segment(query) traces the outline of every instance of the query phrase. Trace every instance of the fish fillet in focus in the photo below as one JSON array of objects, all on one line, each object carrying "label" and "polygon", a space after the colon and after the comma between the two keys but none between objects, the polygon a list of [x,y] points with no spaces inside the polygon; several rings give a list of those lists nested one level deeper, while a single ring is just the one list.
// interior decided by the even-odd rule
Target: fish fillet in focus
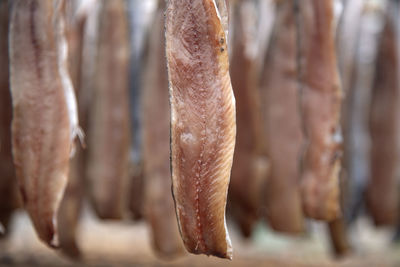
[{"label": "fish fillet in focus", "polygon": [[173,192],[178,223],[183,241],[187,250],[192,253],[218,256],[224,258],[232,259],[232,249],[226,225],[225,214],[228,187],[235,143],[236,128],[235,115],[235,102],[230,80],[227,45],[227,37],[225,33],[219,12],[213,0],[169,0],[166,15],[166,48],[170,87],[171,119],[171,159]]}]

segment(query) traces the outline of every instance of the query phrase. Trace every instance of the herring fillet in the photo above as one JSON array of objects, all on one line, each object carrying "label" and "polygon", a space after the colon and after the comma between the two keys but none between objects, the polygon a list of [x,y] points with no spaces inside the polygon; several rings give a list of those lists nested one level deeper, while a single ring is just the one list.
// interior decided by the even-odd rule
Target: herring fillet
[{"label": "herring fillet", "polygon": [[0,238],[2,238],[2,234],[7,235],[8,225],[12,213],[17,207],[17,197],[18,195],[11,146],[11,131],[10,131],[12,115],[11,93],[9,87],[9,71],[8,48],[8,30],[9,10],[7,1],[0,1],[0,229],[2,224],[6,233],[0,233]]},{"label": "herring fillet", "polygon": [[174,204],[171,194],[171,177],[169,159],[170,154],[169,149],[169,128],[170,124],[169,119],[170,109],[168,99],[168,80],[165,53],[164,30],[164,10],[163,1],[161,1],[153,19],[152,29],[149,33],[148,43],[149,53],[145,62],[143,88],[141,95],[142,133],[142,144],[144,163],[144,214],[147,222],[149,223],[152,235],[152,244],[154,249],[159,256],[169,258],[174,258],[184,253],[183,245],[179,233],[178,225],[176,219]]},{"label": "herring fillet", "polygon": [[232,259],[232,248],[226,226],[225,213],[228,186],[232,164],[236,133],[235,110],[235,102],[230,80],[226,37],[215,2],[211,0],[170,0],[166,12],[166,49],[170,90],[171,118],[171,152],[172,186],[178,223],[183,241],[187,250],[192,253],[211,255]]},{"label": "herring fillet", "polygon": [[121,219],[125,210],[129,168],[130,134],[129,103],[128,81],[129,69],[129,45],[127,17],[124,0],[114,0],[112,1],[102,1],[101,4],[97,60],[95,80],[96,85],[92,94],[92,109],[90,113],[90,118],[88,136],[88,151],[87,174],[90,187],[90,197],[97,215],[102,219]]},{"label": "herring fillet", "polygon": [[311,218],[328,221],[332,221],[341,215],[339,200],[339,179],[341,148],[341,137],[339,120],[341,100],[342,96],[336,63],[334,36],[333,1],[305,0],[296,0],[299,7],[298,20],[298,35],[299,53],[300,105],[302,124],[306,142],[304,148],[301,165],[302,169],[300,187],[304,214]]},{"label": "herring fillet", "polygon": [[290,233],[301,233],[304,229],[303,214],[301,202],[299,185],[300,177],[299,159],[301,154],[301,148],[304,138],[302,132],[298,98],[297,69],[296,24],[293,1],[281,1],[276,7],[276,19],[270,45],[264,65],[263,78],[261,84],[261,100],[263,111],[267,157],[270,161],[270,173],[265,188],[266,217],[270,226],[275,230]]},{"label": "herring fillet", "polygon": [[66,186],[69,168],[69,160],[73,145],[73,141],[78,128],[73,104],[75,100],[68,83],[68,78],[63,65],[63,55],[58,52],[66,52],[62,38],[61,23],[56,4],[51,1],[25,0],[17,0],[12,2],[12,10],[10,34],[10,58],[11,88],[13,108],[12,139],[14,162],[21,195],[25,206],[31,218],[40,239],[52,246],[58,246],[56,214]]}]

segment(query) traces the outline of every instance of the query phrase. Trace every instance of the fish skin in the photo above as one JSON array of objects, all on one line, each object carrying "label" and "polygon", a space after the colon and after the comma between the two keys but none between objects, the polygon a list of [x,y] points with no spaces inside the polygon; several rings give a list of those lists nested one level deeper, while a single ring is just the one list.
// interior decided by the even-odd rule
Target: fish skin
[{"label": "fish skin", "polygon": [[257,37],[255,33],[258,29],[258,24],[253,16],[257,15],[255,1],[241,1],[232,3],[233,13],[233,37],[231,45],[232,53],[232,58],[230,64],[230,71],[233,90],[236,97],[236,114],[237,132],[231,179],[229,189],[229,201],[228,210],[238,223],[244,237],[249,237],[255,224],[261,216],[262,196],[268,176],[268,161],[263,150],[263,138],[259,88],[257,83],[260,73],[260,66],[253,50],[257,50]]},{"label": "fish skin", "polygon": [[171,121],[171,153],[172,187],[179,228],[186,248],[190,253],[212,255],[223,258],[232,259],[232,248],[226,226],[225,210],[236,135],[235,108],[235,102],[230,81],[228,55],[225,32],[217,13],[215,2],[211,0],[196,0],[192,1],[172,0],[168,2],[166,13],[166,47],[169,81],[170,85]]},{"label": "fish skin", "polygon": [[[354,144],[352,142],[352,138],[354,131],[356,125],[364,120],[359,120],[354,124],[353,118],[355,111],[358,107],[353,105],[355,97],[353,96],[357,86],[357,79],[359,75],[360,67],[357,63],[357,54],[359,54],[359,43],[363,33],[363,12],[364,0],[345,1],[343,12],[338,24],[336,36],[338,66],[344,97],[341,113],[341,122],[343,137],[343,150],[342,169],[340,173],[341,197],[343,212],[346,223],[350,223],[353,218],[349,218],[349,213],[357,213],[363,201],[366,178],[355,174],[354,170],[361,170],[363,165],[355,167],[353,163],[355,154]],[[366,150],[368,149],[365,141],[361,147]],[[335,233],[338,231],[330,231]],[[366,62],[362,59],[361,62]]]},{"label": "fish skin", "polygon": [[376,226],[392,226],[398,223],[400,198],[399,191],[399,169],[398,164],[400,157],[400,144],[399,133],[400,129],[398,120],[400,113],[399,104],[400,96],[400,84],[398,75],[399,71],[399,58],[398,43],[399,39],[398,18],[399,4],[395,1],[391,1],[388,7],[385,18],[385,25],[382,32],[378,50],[375,69],[376,69],[371,98],[369,120],[369,127],[371,139],[371,155],[370,160],[371,176],[366,191],[366,202],[367,208]]},{"label": "fish skin", "polygon": [[[372,88],[373,88],[376,69],[376,60],[380,38],[377,37],[382,33],[384,21],[384,9],[381,3],[375,6],[368,2],[363,4],[363,10],[360,16],[357,50],[353,56],[354,66],[354,72],[349,90],[345,91],[346,95],[342,110],[343,116],[344,153],[343,164],[344,173],[347,174],[347,180],[343,179],[347,184],[347,191],[344,191],[344,212],[347,223],[351,224],[364,212],[365,192],[370,176],[370,159],[371,145],[369,125],[369,120]],[[346,28],[346,24],[341,27]],[[354,2],[350,1],[349,5]],[[354,14],[347,14],[350,16]]]},{"label": "fish skin", "polygon": [[[338,26],[336,42],[337,44],[337,50],[338,66],[341,78],[342,87],[344,94],[347,94],[349,90],[351,90],[352,77],[354,76],[355,66],[354,56],[356,52],[357,48],[358,32],[360,31],[362,14],[363,6],[366,2],[362,0],[353,0],[351,1],[345,1],[344,6],[343,13],[339,21]],[[344,115],[342,119],[346,119]]]},{"label": "fish skin", "polygon": [[300,186],[303,207],[303,211],[306,216],[319,220],[331,221],[341,216],[339,200],[339,173],[341,166],[340,158],[341,154],[340,111],[342,96],[336,62],[334,35],[333,1],[305,0],[296,2],[299,8],[298,17],[298,41],[300,49],[299,53],[300,105],[303,131],[305,136],[304,154],[302,156],[302,168]]},{"label": "fish skin", "polygon": [[[135,221],[143,219],[144,215],[144,187],[143,166],[142,135],[142,120],[143,115],[141,112],[141,96],[143,89],[143,80],[142,76],[148,48],[145,44],[148,38],[144,38],[149,35],[149,29],[154,17],[154,12],[153,7],[155,0],[148,1],[136,0],[128,1],[128,5],[130,32],[131,53],[130,60],[130,71],[129,78],[130,100],[131,136],[130,176],[130,185],[128,207],[131,214],[131,218]],[[149,4],[152,6],[151,10],[147,9]]]},{"label": "fish skin", "polygon": [[[11,131],[12,109],[11,94],[9,86],[9,70],[8,47],[8,43],[9,9],[7,1],[0,1],[0,225],[3,225],[5,232],[4,234],[7,235],[8,226],[12,213],[18,206],[18,190],[16,182],[15,172],[12,155],[11,140]],[[0,233],[0,239],[4,236]]]},{"label": "fish skin", "polygon": [[68,79],[60,74],[62,62],[59,54],[60,42],[59,21],[52,1],[24,0],[17,0],[13,2],[10,33],[10,60],[11,88],[13,108],[12,133],[12,147],[17,177],[21,194],[25,207],[29,214],[40,239],[52,247],[58,246],[57,225],[57,213],[67,182],[69,167],[69,160],[73,144],[75,130],[69,108],[69,102],[75,99],[67,99],[70,88],[65,88],[62,79]]},{"label": "fish skin", "polygon": [[94,88],[88,135],[88,148],[89,152],[87,165],[87,174],[90,187],[90,197],[97,215],[102,219],[119,219],[123,217],[127,202],[127,190],[129,171],[130,134],[129,101],[128,81],[129,69],[129,52],[128,23],[123,0],[103,1],[100,13],[99,44],[97,59],[96,82],[97,86]]},{"label": "fish skin", "polygon": [[144,183],[144,212],[146,220],[149,223],[152,234],[152,244],[154,249],[158,256],[169,259],[175,258],[184,253],[183,245],[180,236],[175,211],[173,199],[171,196],[171,178],[169,158],[170,154],[169,149],[169,136],[170,120],[169,122],[170,109],[168,99],[168,79],[165,54],[164,23],[164,6],[160,5],[155,15],[148,41],[149,53],[145,63],[143,87],[141,96],[142,132],[143,143],[142,144],[144,163],[143,167]]},{"label": "fish skin", "polygon": [[300,192],[300,166],[299,161],[301,154],[301,149],[304,139],[301,126],[298,97],[297,55],[298,49],[296,45],[296,20],[293,1],[282,1],[277,5],[276,14],[276,19],[264,67],[261,85],[263,114],[267,156],[270,161],[270,173],[265,186],[264,201],[266,208],[266,218],[270,226],[277,231],[295,234],[304,232],[304,223]]}]

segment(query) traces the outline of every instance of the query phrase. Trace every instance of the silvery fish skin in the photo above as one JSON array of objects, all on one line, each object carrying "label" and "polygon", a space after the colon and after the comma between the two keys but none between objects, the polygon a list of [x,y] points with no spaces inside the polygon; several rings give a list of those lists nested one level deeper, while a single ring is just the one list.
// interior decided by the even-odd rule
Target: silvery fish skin
[{"label": "silvery fish skin", "polygon": [[[2,224],[7,235],[8,226],[12,213],[17,206],[17,195],[18,196],[15,173],[12,155],[11,140],[11,131],[12,109],[11,94],[9,86],[9,70],[8,47],[9,8],[7,1],[0,1],[0,228]],[[0,238],[1,238],[3,233],[0,233]]]},{"label": "silvery fish skin", "polygon": [[62,253],[72,258],[79,258],[82,256],[77,240],[77,232],[83,201],[83,191],[81,178],[81,149],[78,149],[76,154],[70,162],[70,169],[68,182],[63,199],[62,199],[58,213],[59,245]]},{"label": "silvery fish skin", "polygon": [[305,0],[296,2],[299,8],[297,26],[298,24],[298,41],[300,49],[299,53],[300,103],[302,123],[305,139],[304,153],[302,157],[302,169],[300,185],[304,214],[309,217],[320,220],[331,221],[339,217],[341,213],[339,199],[339,172],[341,167],[340,158],[341,154],[340,111],[342,95],[336,61],[334,37],[334,30],[333,1]]},{"label": "silvery fish skin", "polygon": [[[362,203],[363,189],[361,184],[357,185],[353,183],[354,179],[352,173],[352,157],[351,140],[352,126],[353,100],[352,93],[355,81],[354,77],[358,78],[357,71],[356,56],[359,52],[361,28],[362,24],[362,11],[364,4],[364,0],[357,0],[353,1],[345,1],[343,13],[339,21],[336,33],[337,53],[338,67],[340,75],[343,92],[345,96],[343,102],[341,112],[343,115],[341,118],[341,123],[343,135],[343,152],[342,169],[340,173],[341,189],[341,198],[345,220],[349,222],[349,213],[356,208],[351,202],[357,199],[357,203]],[[367,149],[364,143],[363,148]],[[355,185],[359,188],[354,188]]]},{"label": "silvery fish skin", "polygon": [[[346,95],[342,111],[344,115],[342,120],[344,139],[344,151],[343,164],[344,172],[347,176],[347,189],[344,193],[344,211],[346,220],[350,223],[356,220],[358,216],[363,210],[363,204],[365,200],[365,191],[370,175],[370,145],[369,118],[371,99],[371,92],[374,84],[375,68],[379,42],[383,27],[384,18],[382,5],[370,6],[371,2],[366,1],[362,7],[363,11],[359,18],[360,22],[357,44],[357,49],[353,55],[354,67],[353,75],[350,88],[346,91]],[[346,29],[346,24],[342,26]],[[353,2],[349,1],[349,5]]]},{"label": "silvery fish skin", "polygon": [[257,6],[255,1],[240,1],[232,3],[233,13],[233,19],[231,20],[233,31],[233,36],[231,45],[232,53],[232,59],[230,63],[230,70],[232,85],[236,97],[237,133],[235,151],[233,162],[232,173],[229,191],[229,199],[228,212],[230,212],[238,223],[242,232],[245,237],[249,237],[256,222],[261,216],[262,195],[268,176],[268,161],[266,157],[263,153],[263,139],[259,88],[257,83],[260,73],[260,64],[258,64],[258,51],[257,42],[259,25],[257,19],[257,15],[262,16],[262,14],[257,14]]},{"label": "silvery fish skin", "polygon": [[190,253],[212,255],[232,259],[232,249],[226,225],[225,210],[236,135],[235,102],[230,80],[227,44],[227,39],[215,1],[209,0],[196,0],[189,2],[185,0],[170,0],[168,4],[166,14],[166,48],[170,87],[171,119],[171,148],[172,186],[178,222],[182,238],[186,248]]},{"label": "silvery fish skin", "polygon": [[301,121],[299,109],[297,75],[297,57],[298,49],[296,43],[296,20],[293,1],[282,1],[277,4],[276,15],[276,20],[265,62],[263,77],[261,85],[263,113],[267,155],[270,162],[270,173],[265,188],[266,217],[270,226],[277,231],[292,233],[299,233],[304,230],[303,215],[299,188],[300,174],[299,162],[301,154],[301,147],[304,140],[301,125]]},{"label": "silvery fish skin", "polygon": [[127,14],[125,8],[125,2],[121,0],[101,2],[99,33],[99,45],[97,58],[96,83],[93,94],[92,110],[90,112],[90,122],[88,134],[88,151],[89,149],[87,172],[90,188],[90,196],[96,212],[101,219],[121,219],[126,207],[126,201],[129,170],[130,135],[129,100],[128,82],[129,68],[129,40]]},{"label": "silvery fish skin", "polygon": [[354,0],[350,1],[346,1],[344,4],[344,8],[343,13],[339,21],[337,29],[337,51],[338,65],[341,78],[342,88],[345,95],[351,88],[352,79],[354,74],[355,66],[354,56],[357,52],[358,38],[358,34],[360,30],[361,25],[362,11],[366,1],[362,0]]},{"label": "silvery fish skin", "polygon": [[10,33],[10,58],[11,88],[13,108],[12,135],[13,156],[22,199],[40,239],[51,246],[58,246],[57,225],[57,213],[67,182],[69,167],[69,160],[73,147],[74,138],[79,132],[75,99],[73,90],[66,66],[67,47],[64,35],[64,22],[61,13],[63,1],[18,0],[13,2]]},{"label": "silvery fish skin", "polygon": [[168,99],[168,80],[165,53],[164,24],[164,12],[165,6],[162,5],[162,1],[156,13],[152,24],[153,26],[149,36],[148,49],[148,55],[146,59],[144,73],[143,90],[141,95],[142,112],[142,127],[144,167],[144,212],[146,220],[149,223],[152,235],[152,241],[153,247],[158,255],[162,257],[171,258],[178,256],[184,252],[183,245],[179,233],[178,225],[176,219],[173,199],[171,196],[171,178],[169,158],[170,157],[169,146],[169,129],[170,123],[169,119],[170,109]]},{"label": "silvery fish skin", "polygon": [[131,162],[129,170],[129,175],[130,179],[129,184],[128,206],[129,212],[130,210],[132,220],[137,221],[141,220],[143,218],[144,208],[144,178],[142,162],[134,162],[131,157]]},{"label": "silvery fish skin", "polygon": [[395,1],[391,1],[388,7],[385,18],[385,25],[380,40],[377,57],[375,76],[371,98],[370,116],[371,154],[370,162],[371,172],[371,176],[367,186],[366,199],[368,210],[377,226],[382,226],[395,225],[399,218],[399,209],[400,199],[398,187],[399,183],[399,177],[400,141],[399,137],[400,126],[398,120],[400,113],[400,97],[399,64],[400,54],[398,46],[399,42],[398,13],[400,9],[399,4]]}]

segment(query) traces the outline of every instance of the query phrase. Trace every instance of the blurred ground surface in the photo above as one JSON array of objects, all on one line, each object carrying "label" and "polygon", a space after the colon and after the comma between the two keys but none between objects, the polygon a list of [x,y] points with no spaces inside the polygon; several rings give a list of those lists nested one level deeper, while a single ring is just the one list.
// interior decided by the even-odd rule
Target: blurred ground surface
[{"label": "blurred ground surface", "polygon": [[367,220],[360,220],[352,230],[351,237],[356,246],[356,255],[343,259],[335,259],[331,256],[324,225],[315,223],[309,225],[310,235],[294,238],[275,234],[260,224],[251,241],[242,240],[232,223],[228,223],[234,249],[234,259],[230,261],[212,257],[187,255],[177,260],[169,261],[162,261],[155,256],[151,248],[147,226],[143,223],[104,223],[97,220],[87,211],[82,221],[79,240],[80,244],[85,256],[82,262],[74,262],[47,248],[38,241],[27,216],[23,212],[19,212],[14,216],[13,231],[6,242],[0,240],[0,266],[140,266],[278,266],[292,267],[303,266],[352,266],[400,266],[400,246],[395,246],[390,243],[392,233],[386,230],[374,230]]}]

